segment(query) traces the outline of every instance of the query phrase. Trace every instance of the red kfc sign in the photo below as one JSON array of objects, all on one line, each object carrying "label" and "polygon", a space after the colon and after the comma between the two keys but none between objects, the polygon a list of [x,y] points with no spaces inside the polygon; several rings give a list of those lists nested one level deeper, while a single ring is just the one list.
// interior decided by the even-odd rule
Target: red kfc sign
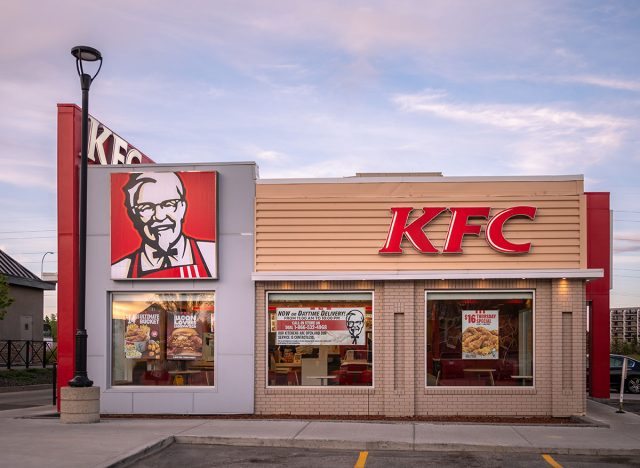
[{"label": "red kfc sign", "polygon": [[105,165],[130,164],[138,164],[143,162],[144,156],[141,152],[125,140],[103,124],[94,118],[89,116],[88,160],[95,164]]},{"label": "red kfc sign", "polygon": [[[412,222],[408,223],[409,217],[414,209],[410,207],[391,208],[393,215],[384,247],[378,251],[382,254],[397,254],[402,253],[401,242],[406,237],[417,251],[424,253],[462,253],[462,240],[465,235],[479,236],[482,228],[481,224],[470,224],[470,220],[474,218],[488,220],[491,207],[459,207],[455,208],[435,207],[424,207],[422,215]],[[517,206],[500,211],[491,218],[486,225],[485,236],[487,243],[496,250],[503,253],[526,253],[530,251],[531,246],[530,242],[518,244],[507,240],[503,232],[505,224],[510,220],[516,217],[523,217],[534,220],[537,208],[530,206]],[[445,211],[451,212],[451,220],[442,251],[435,247],[425,233],[425,227]]]}]

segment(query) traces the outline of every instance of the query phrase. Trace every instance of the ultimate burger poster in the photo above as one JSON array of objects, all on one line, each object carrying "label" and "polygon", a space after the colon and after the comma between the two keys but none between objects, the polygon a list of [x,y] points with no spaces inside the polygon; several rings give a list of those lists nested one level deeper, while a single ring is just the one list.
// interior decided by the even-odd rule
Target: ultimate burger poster
[{"label": "ultimate burger poster", "polygon": [[201,359],[203,354],[203,344],[202,337],[204,332],[206,332],[206,322],[199,319],[200,314],[197,312],[167,312],[167,359],[172,360],[192,360]]}]

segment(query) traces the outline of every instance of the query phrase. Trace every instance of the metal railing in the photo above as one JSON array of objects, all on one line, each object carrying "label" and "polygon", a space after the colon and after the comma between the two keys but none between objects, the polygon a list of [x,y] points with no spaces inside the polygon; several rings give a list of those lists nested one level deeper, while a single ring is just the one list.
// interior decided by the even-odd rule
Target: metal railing
[{"label": "metal railing", "polygon": [[12,369],[12,367],[26,368],[35,367],[39,367],[46,368],[48,365],[57,364],[57,342],[26,340],[0,340],[0,368]]}]

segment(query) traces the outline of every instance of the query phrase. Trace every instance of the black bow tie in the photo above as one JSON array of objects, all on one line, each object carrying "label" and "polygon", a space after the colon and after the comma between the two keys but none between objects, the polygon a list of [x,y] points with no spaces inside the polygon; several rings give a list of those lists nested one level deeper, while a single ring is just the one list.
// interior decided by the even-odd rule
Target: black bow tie
[{"label": "black bow tie", "polygon": [[171,265],[169,257],[173,256],[177,256],[178,252],[176,247],[170,249],[165,252],[163,251],[157,250],[151,255],[156,259],[162,259],[162,263],[161,268],[169,268]]}]

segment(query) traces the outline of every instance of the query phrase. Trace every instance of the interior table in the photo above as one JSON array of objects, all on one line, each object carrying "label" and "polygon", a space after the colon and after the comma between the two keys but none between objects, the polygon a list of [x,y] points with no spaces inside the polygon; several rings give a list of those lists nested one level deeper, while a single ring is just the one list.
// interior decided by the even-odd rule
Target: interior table
[{"label": "interior table", "polygon": [[531,381],[533,380],[533,376],[525,375],[511,375],[510,377],[515,380],[520,380],[520,384],[521,386],[525,386],[527,382],[527,381]]},{"label": "interior table", "polygon": [[309,376],[305,378],[311,379],[315,379],[320,380],[321,384],[321,386],[326,386],[328,385],[328,381],[336,378],[338,377],[334,375],[328,376],[330,375],[327,375],[323,376]]},{"label": "interior table", "polygon": [[481,374],[488,374],[490,383],[491,386],[495,386],[495,384],[493,374],[496,370],[497,369],[487,368],[467,368],[462,370],[464,371],[462,372],[469,373],[475,373],[478,377],[479,380]]}]

